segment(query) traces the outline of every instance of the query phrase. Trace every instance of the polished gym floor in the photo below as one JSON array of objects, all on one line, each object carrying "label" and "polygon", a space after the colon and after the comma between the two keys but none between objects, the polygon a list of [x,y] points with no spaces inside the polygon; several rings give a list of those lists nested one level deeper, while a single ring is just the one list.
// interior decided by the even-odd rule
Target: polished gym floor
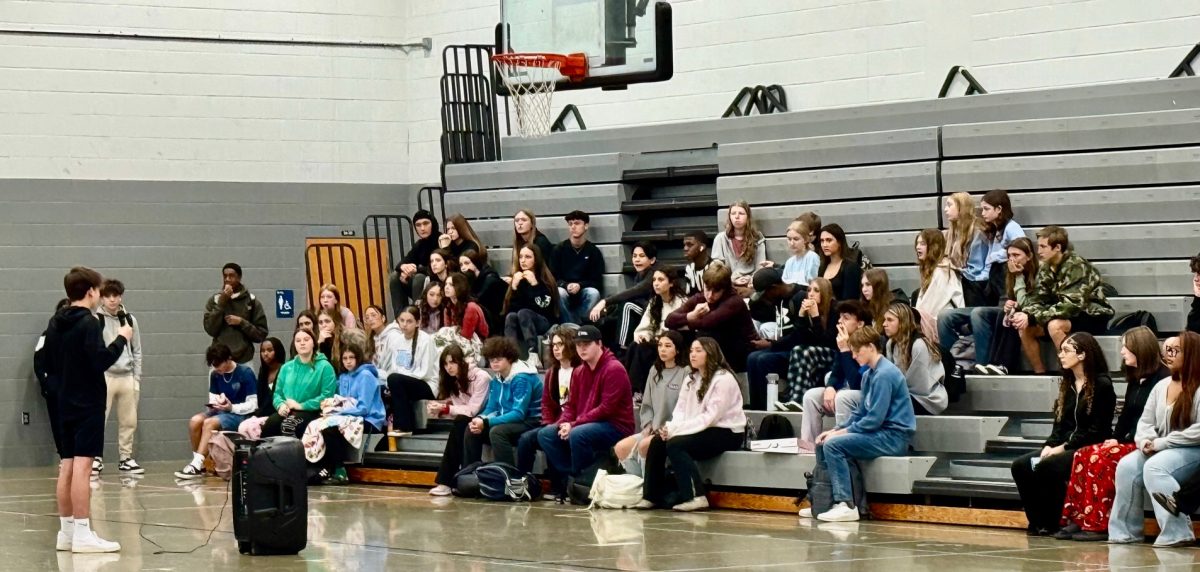
[{"label": "polished gym floor", "polygon": [[53,496],[54,474],[52,468],[0,470],[0,569],[84,571],[99,570],[355,570],[422,570],[428,572],[471,570],[884,570],[888,572],[974,570],[1036,571],[1111,569],[1183,570],[1200,566],[1200,549],[1169,549],[1060,542],[1044,538],[1028,539],[1019,531],[892,522],[816,523],[788,515],[723,511],[680,515],[667,511],[588,511],[552,503],[508,504],[429,497],[424,489],[356,485],[310,489],[309,547],[297,556],[251,557],[238,554],[233,538],[227,486],[217,478],[179,486],[172,475],[176,465],[150,462],[143,478],[122,477],[113,471],[94,482],[93,523],[103,537],[121,542],[123,551],[110,555],[73,555],[53,551],[57,521]]}]

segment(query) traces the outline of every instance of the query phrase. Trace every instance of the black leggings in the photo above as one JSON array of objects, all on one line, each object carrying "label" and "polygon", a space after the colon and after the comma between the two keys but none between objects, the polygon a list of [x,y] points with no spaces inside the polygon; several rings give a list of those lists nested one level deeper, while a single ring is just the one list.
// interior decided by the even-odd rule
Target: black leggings
[{"label": "black leggings", "polygon": [[415,403],[422,400],[430,400],[436,398],[431,389],[425,381],[402,374],[396,374],[388,375],[387,384],[391,397],[393,428],[400,431],[411,432],[415,429],[416,422],[414,408]]},{"label": "black leggings", "polygon": [[300,439],[303,435],[305,429],[310,422],[320,417],[320,411],[307,411],[295,410],[285,417],[276,412],[271,414],[263,424],[261,434],[262,438],[280,436],[286,436]]},{"label": "black leggings", "polygon": [[[701,476],[696,462],[713,458],[726,451],[737,450],[743,445],[744,434],[726,428],[710,427],[696,434],[671,437],[666,443],[655,434],[649,446],[644,467],[644,498],[657,504],[685,502],[705,493]],[[678,488],[676,501],[666,501],[665,469],[668,458],[675,473]]]},{"label": "black leggings", "polygon": [[1011,471],[1021,499],[1031,529],[1058,530],[1074,456],[1075,449],[1067,449],[1062,453],[1040,460],[1035,470],[1031,465],[1031,459],[1040,456],[1040,450],[1018,457],[1012,464]]},{"label": "black leggings", "polygon": [[[347,453],[352,447],[337,427],[328,427],[321,432],[325,445],[325,455],[313,465],[317,470],[324,469],[332,474],[338,468],[343,466]],[[364,421],[363,430],[363,446],[367,446],[368,435],[380,433],[375,427]]]}]

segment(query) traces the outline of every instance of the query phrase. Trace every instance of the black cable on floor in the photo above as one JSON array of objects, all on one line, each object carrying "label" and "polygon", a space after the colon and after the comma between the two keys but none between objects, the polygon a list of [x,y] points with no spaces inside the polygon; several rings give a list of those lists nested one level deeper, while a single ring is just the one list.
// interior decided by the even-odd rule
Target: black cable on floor
[{"label": "black cable on floor", "polygon": [[187,551],[172,550],[168,550],[156,542],[147,537],[144,533],[144,527],[147,526],[147,509],[142,502],[141,497],[137,495],[137,501],[142,513],[142,522],[139,528],[139,537],[159,549],[151,554],[157,555],[166,554],[192,554],[197,550],[209,545],[213,536],[223,521],[224,511],[228,506],[231,495],[232,483],[226,488],[226,496],[220,510],[217,524],[208,532],[205,542]]}]

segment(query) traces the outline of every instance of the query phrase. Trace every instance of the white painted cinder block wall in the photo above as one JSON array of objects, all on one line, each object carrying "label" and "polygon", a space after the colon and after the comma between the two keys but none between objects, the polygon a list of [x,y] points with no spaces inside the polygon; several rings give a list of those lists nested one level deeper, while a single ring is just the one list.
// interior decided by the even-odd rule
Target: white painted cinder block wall
[{"label": "white painted cinder block wall", "polygon": [[[452,43],[491,43],[500,0],[37,0],[0,0],[0,28],[398,42],[432,36],[435,50],[431,56],[358,48],[242,45],[0,35],[0,177],[415,183],[437,182],[440,157],[439,83],[442,47]],[[785,85],[792,110],[933,98],[950,65],[967,65],[992,92],[1164,77],[1196,41],[1200,22],[1194,0],[1059,0],[675,0],[676,77],[668,83],[634,86],[623,92],[588,91],[559,94],[555,105],[578,104],[591,128],[717,117],[742,86],[766,83]]]}]

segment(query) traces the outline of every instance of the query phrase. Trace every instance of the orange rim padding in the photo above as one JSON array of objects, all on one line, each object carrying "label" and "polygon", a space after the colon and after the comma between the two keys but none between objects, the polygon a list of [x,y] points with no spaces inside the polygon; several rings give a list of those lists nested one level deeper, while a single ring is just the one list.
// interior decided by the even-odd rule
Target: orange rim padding
[{"label": "orange rim padding", "polygon": [[568,54],[540,53],[504,53],[492,56],[492,61],[514,67],[556,68],[565,76],[573,82],[581,81],[587,77],[588,67],[587,55],[583,53]]}]

